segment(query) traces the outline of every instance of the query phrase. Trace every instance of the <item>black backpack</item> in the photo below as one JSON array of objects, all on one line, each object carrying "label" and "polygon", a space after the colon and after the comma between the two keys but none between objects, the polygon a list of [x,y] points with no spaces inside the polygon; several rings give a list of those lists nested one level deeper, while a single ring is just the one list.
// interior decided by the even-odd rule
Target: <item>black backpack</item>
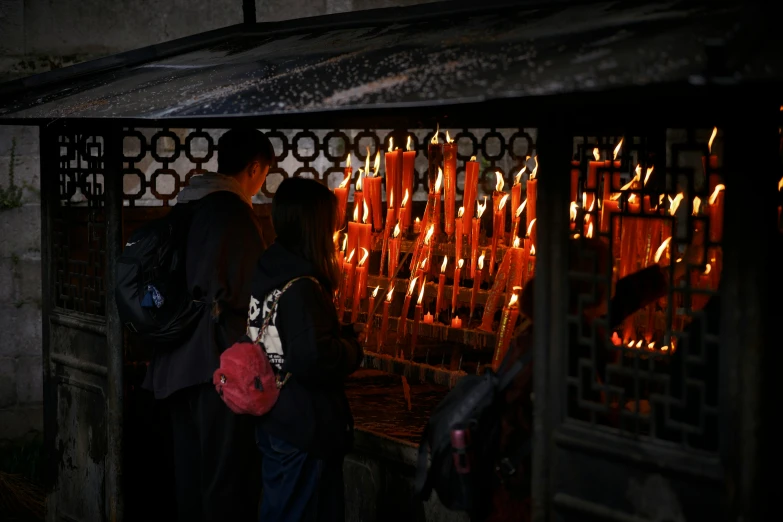
[{"label": "black backpack", "polygon": [[[464,511],[477,519],[483,518],[488,514],[493,488],[499,487],[496,471],[507,477],[517,472],[521,462],[530,455],[531,441],[527,438],[515,445],[514,454],[499,458],[498,449],[501,426],[502,393],[531,359],[531,350],[511,364],[507,356],[496,373],[489,369],[482,375],[464,376],[433,411],[420,441],[414,500],[427,501],[434,489],[440,501],[447,509]],[[500,460],[502,469],[495,469],[496,463]]]},{"label": "black backpack", "polygon": [[160,344],[180,341],[190,334],[204,309],[204,303],[194,300],[187,287],[185,268],[185,258],[188,234],[193,215],[200,205],[196,203],[176,204],[165,217],[154,221],[134,232],[126,244],[116,266],[116,285],[115,298],[121,323],[144,341]]}]

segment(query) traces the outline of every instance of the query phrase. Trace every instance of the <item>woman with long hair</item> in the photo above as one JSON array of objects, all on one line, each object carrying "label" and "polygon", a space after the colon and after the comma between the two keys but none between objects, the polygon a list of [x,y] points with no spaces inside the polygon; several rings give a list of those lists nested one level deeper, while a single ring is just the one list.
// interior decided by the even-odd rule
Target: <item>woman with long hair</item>
[{"label": "woman with long hair", "polygon": [[[352,445],[353,420],[344,390],[344,380],[359,367],[362,357],[362,328],[340,324],[333,301],[340,277],[335,234],[338,225],[337,200],[328,188],[313,180],[292,177],[283,181],[276,192],[272,206],[272,220],[277,236],[275,242],[260,258],[253,283],[248,332],[258,334],[271,364],[285,383],[273,408],[258,420],[256,440],[263,457],[263,495],[260,520],[289,521],[344,520],[343,458]],[[265,319],[271,313],[266,329],[262,327]]]}]

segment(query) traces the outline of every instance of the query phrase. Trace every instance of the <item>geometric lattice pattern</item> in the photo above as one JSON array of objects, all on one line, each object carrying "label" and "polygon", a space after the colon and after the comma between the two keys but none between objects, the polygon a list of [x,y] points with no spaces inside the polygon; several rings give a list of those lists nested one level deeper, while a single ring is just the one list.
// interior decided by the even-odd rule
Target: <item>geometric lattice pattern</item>
[{"label": "geometric lattice pattern", "polygon": [[575,136],[572,168],[570,266],[565,412],[571,422],[586,423],[615,433],[710,452],[717,452],[718,362],[718,287],[722,262],[721,233],[707,203],[721,181],[720,156],[720,133],[713,145],[711,161],[708,142],[713,129],[669,130],[659,135]]},{"label": "geometric lattice pattern", "polygon": [[54,269],[54,307],[99,316],[105,315],[105,303],[106,235],[104,205],[104,158],[105,146],[103,137],[83,134],[60,134],[58,138],[59,153],[58,166],[58,204],[53,206],[52,218],[53,234],[52,242]]},{"label": "geometric lattice pattern", "polygon": [[[275,148],[277,165],[271,170],[261,191],[255,198],[255,203],[269,203],[282,179],[297,176],[313,178],[334,188],[343,180],[345,160],[350,153],[354,172],[365,165],[366,147],[370,146],[372,161],[377,150],[386,151],[392,138],[395,147],[406,148],[409,136],[412,150],[417,150],[413,201],[426,201],[427,146],[436,129],[386,130],[354,129],[343,130],[307,129],[288,130],[263,129]],[[123,131],[124,201],[127,206],[173,205],[177,195],[193,175],[217,170],[217,142],[224,129],[166,129],[128,128]],[[479,195],[489,195],[495,184],[495,170],[501,171],[509,184],[526,157],[535,154],[535,129],[440,129],[440,142],[445,142],[447,130],[458,145],[458,194],[461,194],[464,181],[464,162],[475,155],[481,163],[483,175]],[[382,153],[381,173],[385,172]]]}]

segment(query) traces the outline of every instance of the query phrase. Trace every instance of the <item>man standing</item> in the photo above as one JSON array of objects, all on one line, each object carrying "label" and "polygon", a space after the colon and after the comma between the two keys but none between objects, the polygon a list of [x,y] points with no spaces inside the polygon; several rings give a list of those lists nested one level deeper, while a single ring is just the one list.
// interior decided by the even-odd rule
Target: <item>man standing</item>
[{"label": "man standing", "polygon": [[219,366],[219,355],[245,333],[250,297],[251,280],[257,261],[266,247],[259,222],[253,211],[251,198],[261,189],[274,158],[273,147],[264,134],[256,130],[234,129],[223,134],[218,142],[218,173],[208,173],[192,178],[188,186],[179,193],[177,204],[196,205],[187,238],[186,278],[192,297],[207,304],[189,339],[180,345],[156,348],[145,379],[144,387],[153,391],[157,399],[165,399],[172,423],[178,517],[179,521],[198,522],[231,521],[241,522],[256,520],[259,492],[256,488],[258,469],[251,469],[254,458],[252,419],[232,414],[212,385],[212,375]]}]

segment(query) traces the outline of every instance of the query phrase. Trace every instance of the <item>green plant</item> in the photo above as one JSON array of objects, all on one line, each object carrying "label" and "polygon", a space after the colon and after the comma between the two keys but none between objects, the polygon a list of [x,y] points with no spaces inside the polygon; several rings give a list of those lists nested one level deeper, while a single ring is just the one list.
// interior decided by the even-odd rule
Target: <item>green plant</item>
[{"label": "green plant", "polygon": [[15,154],[16,148],[16,138],[13,138],[10,154],[9,168],[8,172],[9,182],[8,187],[0,186],[0,210],[6,210],[16,208],[22,206],[23,192],[23,187],[15,185],[15,174],[16,158]]}]

